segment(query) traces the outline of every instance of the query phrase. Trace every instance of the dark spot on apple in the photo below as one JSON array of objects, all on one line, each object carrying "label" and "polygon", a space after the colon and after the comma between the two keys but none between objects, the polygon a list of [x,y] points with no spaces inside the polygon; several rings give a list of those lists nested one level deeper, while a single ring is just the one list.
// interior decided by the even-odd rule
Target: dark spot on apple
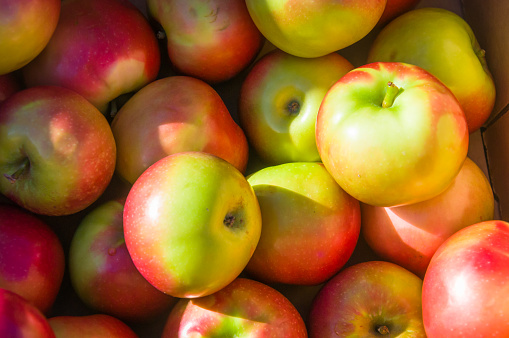
[{"label": "dark spot on apple", "polygon": [[243,227],[244,221],[240,214],[237,212],[230,212],[228,213],[227,213],[223,221],[223,224],[227,227],[231,229],[239,229]]},{"label": "dark spot on apple", "polygon": [[287,110],[290,116],[294,116],[299,114],[301,106],[299,102],[296,100],[291,100],[287,105]]}]

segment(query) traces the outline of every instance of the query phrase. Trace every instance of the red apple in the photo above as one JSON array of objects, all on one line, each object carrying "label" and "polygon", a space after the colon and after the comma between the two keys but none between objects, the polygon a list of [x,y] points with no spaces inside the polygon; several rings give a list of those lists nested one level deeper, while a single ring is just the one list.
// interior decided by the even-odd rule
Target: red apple
[{"label": "red apple", "polygon": [[0,75],[0,103],[16,92],[21,90],[22,88],[21,84],[15,73],[6,73],[8,74]]},{"label": "red apple", "polygon": [[248,159],[248,144],[242,129],[236,124],[218,93],[209,85],[201,80],[186,76],[173,76],[157,80],[143,88],[127,101],[117,113],[111,125],[112,131],[116,141],[117,149],[117,157],[116,170],[122,177],[132,184],[147,168],[158,160],[170,154],[187,151],[203,151],[220,157],[234,165],[241,173],[245,170]]},{"label": "red apple", "polygon": [[112,316],[104,314],[92,314],[94,315],[76,316],[69,316],[65,315],[52,317],[48,319],[48,321],[55,334],[56,338],[80,337],[81,338],[97,338],[101,337],[116,338],[137,338],[138,336],[129,326],[120,320]]},{"label": "red apple", "polygon": [[112,200],[104,203],[91,210],[83,218],[75,232],[70,244],[69,255],[69,268],[70,278],[74,289],[82,301],[92,309],[108,314],[123,320],[134,321],[145,321],[157,315],[170,308],[176,302],[173,298],[161,292],[151,285],[138,271],[134,265],[125,245],[122,220],[123,212],[123,202]]},{"label": "red apple", "polygon": [[322,103],[317,117],[316,130],[317,146],[322,160],[326,168],[345,191],[363,203],[378,206],[394,206],[420,202],[437,196],[447,188],[460,170],[468,151],[469,134],[464,112],[451,91],[438,79],[423,69],[412,64],[375,62],[357,68],[344,75],[327,93]]},{"label": "red apple", "polygon": [[49,324],[47,319],[38,309],[16,293],[0,288],[0,337],[33,338],[54,338],[55,334]]},{"label": "red apple", "polygon": [[6,74],[12,72],[21,68],[30,62],[42,51],[49,41],[56,28],[58,22],[61,9],[61,0],[0,0],[0,75]]},{"label": "red apple", "polygon": [[111,129],[105,117],[90,103],[80,95],[66,88],[53,86],[42,86],[25,89],[14,94],[0,105],[0,192],[23,207],[35,213],[50,215],[66,215],[75,213],[84,209],[98,199],[108,185],[114,172],[116,152],[115,143]]},{"label": "red apple", "polygon": [[58,26],[45,49],[39,56],[22,70],[27,86],[46,85],[57,85],[72,89],[79,93],[104,113],[110,101],[122,94],[128,93],[139,89],[156,78],[160,65],[160,55],[157,40],[146,18],[133,4],[126,0],[69,0],[63,2]]},{"label": "red apple", "polygon": [[253,61],[263,45],[264,39],[262,35],[251,19],[244,0],[218,0],[214,1],[190,0],[148,0],[147,4],[149,16],[159,23],[165,33],[166,43],[169,59],[179,74],[192,76],[203,80],[209,83],[216,83],[225,81],[237,75]]},{"label": "red apple", "polygon": [[254,173],[247,178],[253,189],[259,202],[262,215],[262,230],[259,243],[245,271],[257,279],[266,282],[305,285],[311,285],[323,283],[337,273],[349,259],[356,245],[360,230],[360,209],[359,202],[342,190],[321,163],[297,162],[268,167]]},{"label": "red apple", "polygon": [[55,300],[60,288],[64,273],[65,265],[64,251],[60,240],[51,228],[44,222],[34,215],[25,210],[13,205],[0,205],[0,287],[17,293],[34,305],[43,313],[48,313]]},{"label": "red apple", "polygon": [[387,0],[385,8],[376,26],[379,27],[386,25],[390,21],[399,16],[415,8],[420,1],[421,0]]},{"label": "red apple", "polygon": [[482,170],[471,160],[467,157],[460,171],[451,184],[443,193],[432,199],[418,203],[397,207],[377,207],[364,204],[361,205],[362,234],[371,248],[381,257],[408,269],[423,278],[430,260],[437,248],[450,236],[457,231],[471,224],[493,219],[494,215],[494,198],[490,183]]},{"label": "red apple", "polygon": [[457,232],[446,240],[433,255],[423,282],[422,301],[424,326],[429,337],[509,337],[509,304],[507,300],[509,296],[509,223],[503,221],[493,220],[473,224]]},{"label": "red apple", "polygon": [[422,321],[421,296],[422,280],[411,272],[393,263],[381,261],[369,261],[353,265],[341,271],[326,283],[313,300],[308,320],[308,330],[311,338],[344,337],[401,337],[426,338]]},{"label": "red apple", "polygon": [[213,294],[204,297],[193,299],[181,299],[173,308],[167,320],[162,336],[163,338],[186,337],[247,337],[256,338],[267,337],[292,338],[307,337],[306,327],[302,318],[291,302],[276,290],[260,282],[244,278],[237,278],[227,286]]}]

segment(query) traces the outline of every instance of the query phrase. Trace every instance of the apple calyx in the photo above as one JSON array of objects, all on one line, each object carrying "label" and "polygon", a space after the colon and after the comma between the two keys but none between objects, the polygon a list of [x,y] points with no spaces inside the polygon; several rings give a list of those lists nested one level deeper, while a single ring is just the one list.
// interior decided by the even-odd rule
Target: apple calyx
[{"label": "apple calyx", "polygon": [[381,335],[386,335],[390,334],[390,331],[388,327],[384,325],[380,325],[376,327],[376,331]]},{"label": "apple calyx", "polygon": [[243,218],[238,216],[239,212],[228,212],[225,216],[223,222],[223,224],[227,227],[231,229],[237,229],[242,227],[244,222]]},{"label": "apple calyx", "polygon": [[396,98],[400,92],[400,89],[391,81],[390,80],[387,84],[386,92],[382,103],[382,107],[384,108],[388,108],[392,106]]},{"label": "apple calyx", "polygon": [[30,165],[30,162],[27,156],[23,161],[20,167],[14,173],[10,174],[8,174],[4,173],[4,177],[10,181],[11,183],[15,183],[16,181],[23,173],[24,172],[29,169]]},{"label": "apple calyx", "polygon": [[289,116],[295,116],[299,114],[301,107],[300,103],[297,100],[293,99],[287,104],[286,108],[287,111]]}]

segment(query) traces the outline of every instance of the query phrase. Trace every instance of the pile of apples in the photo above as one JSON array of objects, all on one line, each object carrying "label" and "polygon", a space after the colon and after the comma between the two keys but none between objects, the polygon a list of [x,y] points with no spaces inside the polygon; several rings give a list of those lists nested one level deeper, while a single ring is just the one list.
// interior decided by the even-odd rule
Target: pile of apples
[{"label": "pile of apples", "polygon": [[488,121],[495,102],[495,88],[483,51],[466,21],[449,9],[426,7],[426,0],[292,1],[250,0],[0,0],[0,337],[309,337],[509,337],[509,223],[495,219],[493,192],[484,171],[468,156],[470,136]]}]

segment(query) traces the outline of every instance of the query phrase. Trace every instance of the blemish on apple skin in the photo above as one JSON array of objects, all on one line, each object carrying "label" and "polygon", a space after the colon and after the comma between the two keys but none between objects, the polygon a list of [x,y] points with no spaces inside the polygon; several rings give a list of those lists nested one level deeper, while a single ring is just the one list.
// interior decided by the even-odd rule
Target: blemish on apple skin
[{"label": "blemish on apple skin", "polygon": [[109,248],[108,251],[108,255],[113,256],[116,254],[116,248]]}]

